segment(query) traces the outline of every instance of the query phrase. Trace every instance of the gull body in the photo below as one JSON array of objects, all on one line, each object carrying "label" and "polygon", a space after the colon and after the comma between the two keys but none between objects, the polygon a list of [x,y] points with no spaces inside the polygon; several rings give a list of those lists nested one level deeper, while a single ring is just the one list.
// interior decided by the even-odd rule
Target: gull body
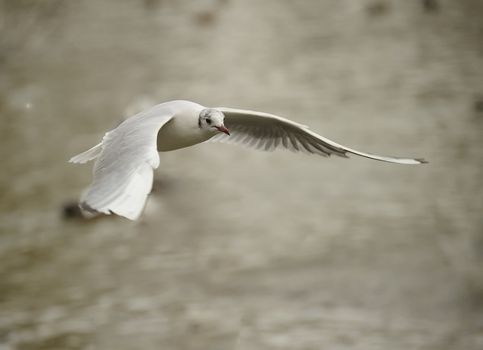
[{"label": "gull body", "polygon": [[311,131],[305,126],[281,117],[267,113],[222,107],[208,108],[190,101],[176,100],[154,106],[127,119],[114,129],[106,133],[101,142],[90,149],[70,159],[71,163],[83,163],[95,159],[92,183],[82,195],[80,201],[81,208],[88,211],[109,214],[113,213],[134,220],[140,216],[153,183],[153,170],[159,166],[159,152],[173,151],[207,141],[240,144],[266,151],[283,148],[293,151],[321,155],[327,157],[333,154],[342,157],[352,154],[380,161],[403,164],[419,164],[427,162],[422,159],[387,157],[361,152],[334,142]]},{"label": "gull body", "polygon": [[200,128],[198,124],[199,116],[204,107],[195,103],[188,103],[184,109],[184,104],[179,103],[180,109],[176,115],[176,117],[172,119],[159,130],[157,140],[157,150],[160,152],[170,151],[191,146],[205,141],[216,134],[208,130]]}]

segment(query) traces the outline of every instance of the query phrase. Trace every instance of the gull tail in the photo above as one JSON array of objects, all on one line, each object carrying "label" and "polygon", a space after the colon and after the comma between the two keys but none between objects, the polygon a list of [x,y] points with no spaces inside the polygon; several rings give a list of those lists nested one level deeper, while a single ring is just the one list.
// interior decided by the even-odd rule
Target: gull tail
[{"label": "gull tail", "polygon": [[82,164],[87,162],[96,158],[101,154],[102,150],[102,142],[88,150],[73,157],[68,161],[71,163],[77,163]]}]

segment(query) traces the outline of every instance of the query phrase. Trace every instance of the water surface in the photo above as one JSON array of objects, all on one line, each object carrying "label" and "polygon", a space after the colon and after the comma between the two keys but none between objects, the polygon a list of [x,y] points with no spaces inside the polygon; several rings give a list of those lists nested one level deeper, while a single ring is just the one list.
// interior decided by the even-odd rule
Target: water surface
[{"label": "water surface", "polygon": [[[483,345],[482,275],[483,219],[482,57],[482,5],[477,1],[401,2],[389,1],[162,1],[50,1],[0,1],[0,156],[4,165],[0,177],[0,348],[13,349],[481,349]],[[284,152],[260,153],[233,146],[211,144],[163,154],[156,174],[162,189],[151,197],[142,220],[133,223],[116,217],[87,222],[62,219],[62,205],[77,198],[90,180],[91,167],[66,164],[67,158],[92,146],[122,118],[152,104],[179,98],[193,100],[208,106],[227,106],[266,111],[291,118],[337,141],[368,152],[405,156],[423,156],[432,162],[424,167],[407,167],[357,159],[323,159]]]}]

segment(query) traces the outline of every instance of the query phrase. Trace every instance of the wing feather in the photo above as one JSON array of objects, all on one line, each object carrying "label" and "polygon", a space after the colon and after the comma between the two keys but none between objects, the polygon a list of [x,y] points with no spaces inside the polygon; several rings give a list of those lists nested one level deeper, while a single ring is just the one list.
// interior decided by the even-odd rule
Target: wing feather
[{"label": "wing feather", "polygon": [[347,153],[381,161],[402,164],[415,164],[428,163],[424,159],[416,158],[404,158],[381,156],[363,152],[344,146],[326,138],[310,130],[306,126],[278,116],[267,113],[222,107],[216,108],[221,111],[225,116],[225,126],[230,130],[231,136],[223,134],[218,134],[209,141],[239,144],[245,145],[262,150],[270,151],[279,148],[284,148],[296,152],[315,154],[327,157],[331,155],[335,155],[341,157],[347,157]]},{"label": "wing feather", "polygon": [[[152,188],[153,170],[159,166],[159,156],[157,152],[157,135],[162,126],[171,120],[174,115],[174,111],[165,104],[160,104],[138,114],[126,120],[114,129],[106,133],[101,144],[101,150],[96,150],[97,159],[93,171],[93,181],[81,197],[81,207],[87,210],[109,214],[113,213],[134,220],[139,217],[143,209],[148,195]],[[74,157],[70,161],[85,160],[91,155],[81,156],[89,151]]]}]

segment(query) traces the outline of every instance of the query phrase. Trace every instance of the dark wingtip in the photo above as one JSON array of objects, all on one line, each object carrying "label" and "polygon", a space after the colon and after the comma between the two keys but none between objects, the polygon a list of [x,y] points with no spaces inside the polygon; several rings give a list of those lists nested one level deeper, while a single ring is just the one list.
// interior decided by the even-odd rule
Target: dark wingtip
[{"label": "dark wingtip", "polygon": [[422,164],[427,164],[430,162],[422,158],[416,158],[415,160]]}]

